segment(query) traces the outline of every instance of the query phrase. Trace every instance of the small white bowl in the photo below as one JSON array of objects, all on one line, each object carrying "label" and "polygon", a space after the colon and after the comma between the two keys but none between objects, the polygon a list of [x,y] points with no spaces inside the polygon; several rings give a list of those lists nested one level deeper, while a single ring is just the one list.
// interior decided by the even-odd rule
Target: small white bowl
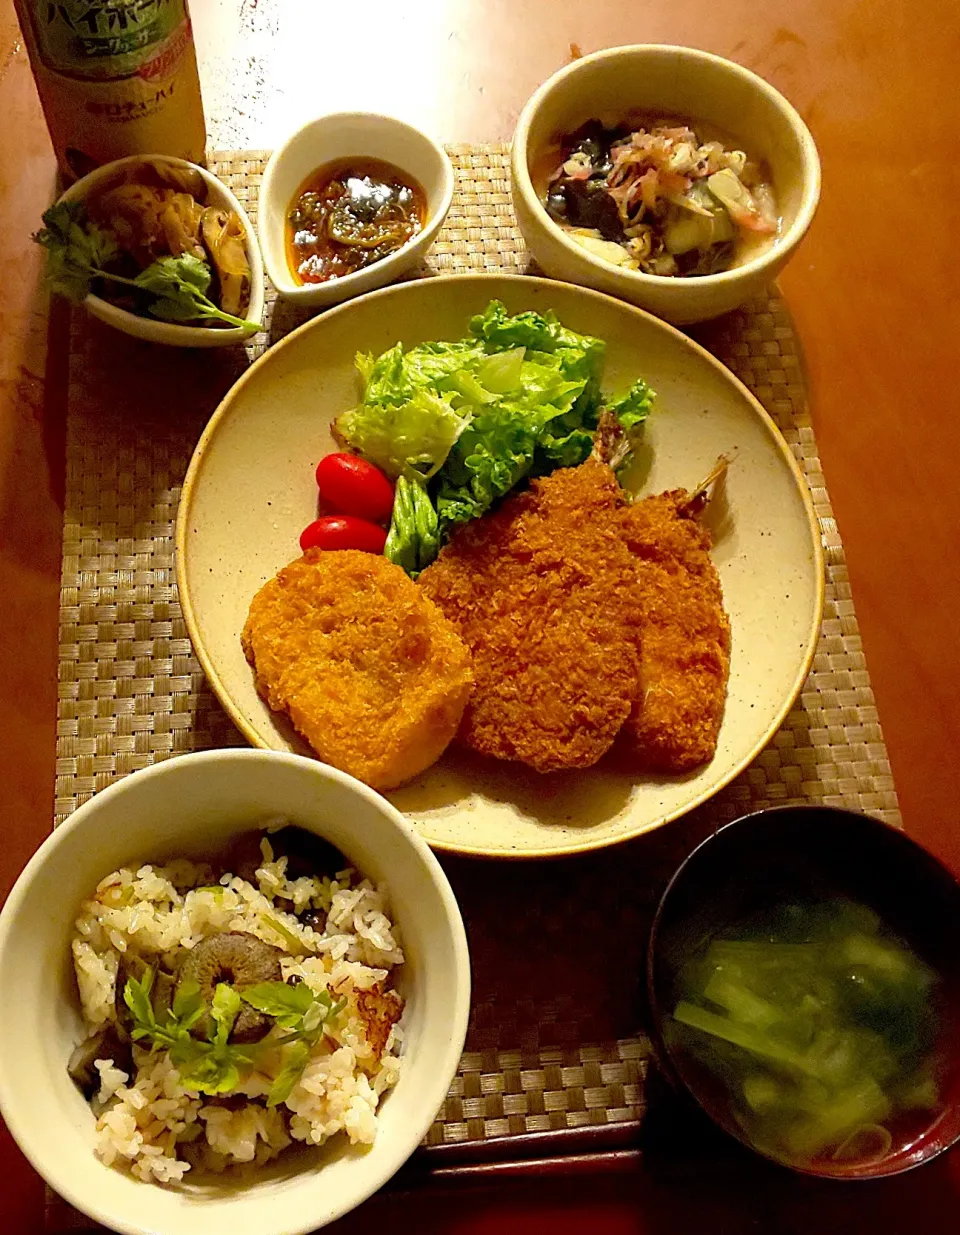
[{"label": "small white bowl", "polygon": [[[161,155],[136,155],[117,160],[96,169],[70,187],[60,198],[61,202],[82,201],[96,188],[114,178],[120,169],[147,161],[191,169],[200,174],[207,186],[209,203],[237,213],[244,228],[247,256],[250,267],[250,298],[246,314],[247,319],[259,325],[262,321],[265,301],[262,259],[253,226],[234,194],[218,179],[205,169],[182,159]],[[131,336],[147,341],[175,346],[198,348],[225,346],[242,342],[250,337],[252,332],[238,327],[201,327],[168,322],[128,312],[104,299],[91,294],[83,302],[85,308],[95,317]]]},{"label": "small white bowl", "polygon": [[[461,1056],[469,1012],[470,980],[466,937],[457,904],[444,872],[412,826],[382,797],[342,772],[300,756],[238,748],[180,756],[134,773],[96,795],[46,840],[20,876],[0,915],[0,1110],[9,1129],[34,1167],[64,1199],[106,1227],[134,1235],[297,1235],[320,1228],[358,1205],[386,1182],[418,1146],[444,1100]],[[397,1086],[383,1098],[375,1143],[351,1149],[339,1136],[320,1148],[292,1148],[251,1176],[221,1176],[171,1187],[141,1182],[118,1168],[104,1166],[94,1155],[95,1116],[66,1071],[71,1050],[85,1035],[70,957],[70,939],[79,906],[103,877],[122,865],[183,856],[213,856],[225,849],[233,836],[280,814],[328,839],[372,880],[385,880],[406,956],[398,985],[405,997],[403,1066]]]},{"label": "small white bowl", "polygon": [[[373,113],[354,112],[325,115],[304,125],[275,150],[264,171],[258,205],[258,234],[267,272],[280,296],[303,306],[328,306],[383,286],[409,271],[425,256],[449,211],[455,186],[452,164],[441,147],[419,130],[398,119]],[[323,283],[301,285],[296,281],[287,261],[285,242],[286,215],[299,188],[314,171],[332,161],[348,157],[371,158],[387,161],[418,180],[426,195],[426,220],[421,231],[397,251],[359,271]]]},{"label": "small white bowl", "polygon": [[[553,75],[530,98],[519,117],[512,148],[513,201],[521,231],[533,256],[548,275],[616,295],[677,325],[713,318],[762,293],[796,249],[811,223],[820,194],[820,165],[813,139],[798,113],[768,82],[738,64],[694,48],[652,44],[610,48],[582,57]],[[586,251],[549,217],[538,192],[546,158],[559,139],[594,117],[612,126],[636,111],[651,112],[712,124],[732,136],[750,155],[767,161],[782,223],[776,243],[763,254],[731,270],[700,277],[663,277],[617,267]]]}]

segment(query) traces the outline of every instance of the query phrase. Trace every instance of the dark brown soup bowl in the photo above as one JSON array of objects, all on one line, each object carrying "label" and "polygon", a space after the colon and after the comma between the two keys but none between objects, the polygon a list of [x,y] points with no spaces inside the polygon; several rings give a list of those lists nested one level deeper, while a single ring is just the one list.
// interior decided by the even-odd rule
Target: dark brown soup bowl
[{"label": "dark brown soup bowl", "polygon": [[848,1180],[892,1176],[922,1164],[960,1140],[960,884],[935,858],[897,829],[864,815],[825,806],[789,807],[763,810],[727,824],[698,846],[674,874],[662,897],[652,925],[647,951],[647,986],[654,1043],[662,1070],[677,1089],[685,1090],[721,1129],[758,1153],[734,1117],[726,1088],[664,1031],[664,1024],[678,1000],[681,968],[711,937],[750,917],[793,899],[822,900],[843,897],[864,903],[937,974],[937,1058],[941,1065],[939,1107],[926,1114],[879,1159],[861,1162],[819,1161],[790,1168],[807,1174]]}]

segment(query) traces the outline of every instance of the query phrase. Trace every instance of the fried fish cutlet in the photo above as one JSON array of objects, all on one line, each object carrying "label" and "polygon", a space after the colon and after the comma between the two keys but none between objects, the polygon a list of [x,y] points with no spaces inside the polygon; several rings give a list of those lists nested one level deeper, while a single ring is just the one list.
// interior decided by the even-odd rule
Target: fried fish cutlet
[{"label": "fried fish cutlet", "polygon": [[609,749],[630,712],[639,689],[637,642],[639,595],[635,568],[612,517],[623,501],[616,478],[605,464],[592,460],[576,468],[562,469],[532,482],[527,492],[508,498],[495,513],[462,527],[419,578],[420,586],[452,622],[472,652],[475,684],[457,739],[480,754],[524,763],[542,772],[591,766]]},{"label": "fried fish cutlet", "polygon": [[675,490],[640,500],[618,511],[616,518],[624,544],[635,557],[642,594],[641,615],[640,693],[618,740],[617,751],[623,761],[640,770],[668,773],[686,772],[709,761],[715,753],[726,700],[730,655],[730,622],[724,609],[720,580],[710,554],[710,534],[696,521],[694,504],[685,490]]},{"label": "fried fish cutlet", "polygon": [[314,548],[282,570],[255,595],[241,637],[244,652],[255,672],[257,687],[272,709],[285,713],[321,759],[379,789],[392,788],[414,777],[438,759],[457,731],[473,684],[469,651],[449,621],[400,568],[377,555],[351,550],[325,552]]}]

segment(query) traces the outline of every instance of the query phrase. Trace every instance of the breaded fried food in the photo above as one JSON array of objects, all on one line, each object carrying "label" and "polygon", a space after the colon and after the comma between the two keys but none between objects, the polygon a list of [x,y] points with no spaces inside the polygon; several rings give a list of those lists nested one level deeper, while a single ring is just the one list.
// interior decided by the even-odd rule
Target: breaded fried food
[{"label": "breaded fried food", "polygon": [[450,619],[472,652],[475,684],[457,740],[480,754],[524,763],[542,772],[594,765],[610,747],[632,708],[639,689],[637,650],[640,594],[634,561],[621,539],[614,515],[623,502],[614,473],[597,460],[534,480],[527,491],[507,499],[495,513],[463,526],[419,578],[420,587]]},{"label": "breaded fried food", "polygon": [[720,580],[710,555],[711,537],[696,519],[697,502],[683,489],[645,498],[618,511],[616,520],[623,542],[636,559],[642,594],[641,611],[642,622],[640,688],[636,703],[618,739],[617,752],[622,760],[638,770],[666,773],[684,773],[710,760],[715,752],[726,699],[730,657],[730,621],[724,609]]},{"label": "breaded fried food", "polygon": [[450,622],[405,573],[383,557],[355,550],[325,551],[313,549],[277,573],[254,597],[242,635],[243,651],[255,671],[257,687],[272,709],[285,713],[321,759],[378,789],[388,789],[411,779],[435,762],[456,734],[472,687],[470,653]]}]

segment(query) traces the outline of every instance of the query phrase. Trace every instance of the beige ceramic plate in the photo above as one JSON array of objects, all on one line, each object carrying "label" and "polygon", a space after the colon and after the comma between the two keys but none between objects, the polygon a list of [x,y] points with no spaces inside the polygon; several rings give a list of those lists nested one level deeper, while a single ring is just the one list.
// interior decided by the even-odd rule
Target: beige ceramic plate
[{"label": "beige ceramic plate", "polygon": [[266,748],[306,750],[288,725],[259,699],[239,638],[252,596],[281,566],[298,556],[298,533],[316,514],[315,464],[334,447],[328,428],[331,419],[359,397],[353,358],[358,350],[380,352],[395,343],[457,338],[466,333],[469,318],[496,296],[512,311],[554,309],[566,326],[607,340],[606,390],[620,391],[642,375],[659,394],[639,468],[643,493],[696,485],[722,453],[737,453],[722,493],[711,509],[718,567],[734,634],[729,695],[717,753],[710,765],[688,777],[633,779],[600,766],[585,772],[544,776],[504,763],[486,763],[452,752],[416,781],[388,796],[415,821],[428,843],[444,850],[496,856],[541,856],[584,851],[625,840],[677,817],[716,793],[753,759],[779,727],[807,675],[820,625],[824,574],[818,531],[807,490],[785,443],[760,405],[725,368],[682,334],[645,313],[600,294],[560,283],[515,276],[468,275],[416,281],[368,295],[309,322],[274,347],[244,375],[214,414],[197,448],[185,481],[177,527],[178,583],[188,629],[205,672],[231,718],[252,743]]}]

